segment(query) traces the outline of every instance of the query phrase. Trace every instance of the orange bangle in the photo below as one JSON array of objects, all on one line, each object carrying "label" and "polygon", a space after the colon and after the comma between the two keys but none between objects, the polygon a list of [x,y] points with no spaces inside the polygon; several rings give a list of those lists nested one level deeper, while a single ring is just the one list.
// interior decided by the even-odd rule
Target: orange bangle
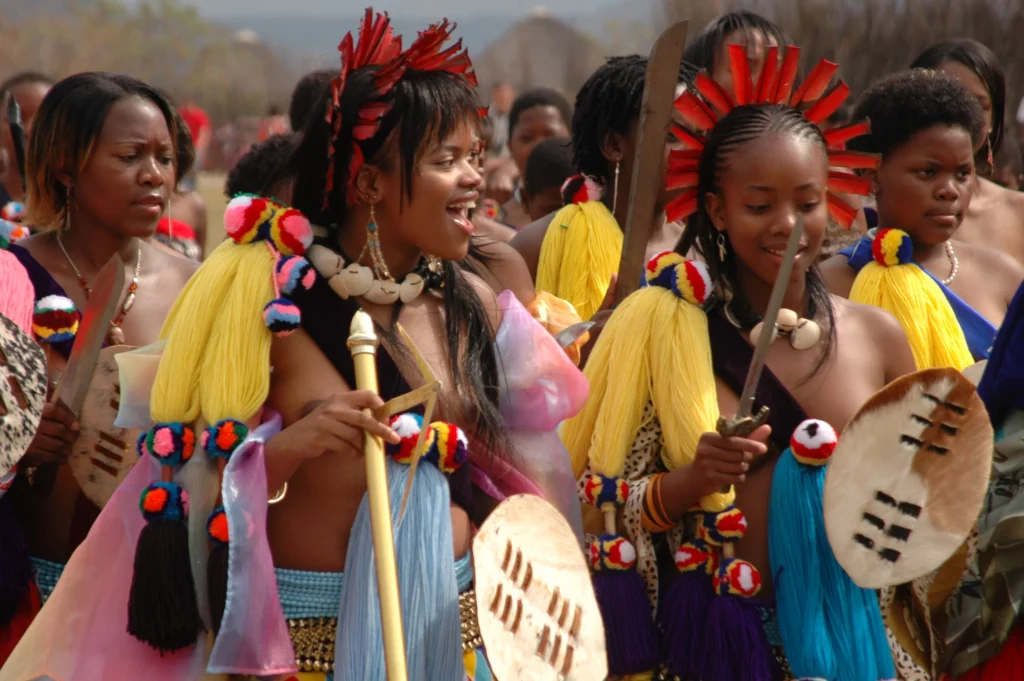
[{"label": "orange bangle", "polygon": [[[653,533],[662,533],[670,530],[675,526],[664,513],[660,497],[660,482],[663,474],[657,474],[650,481],[647,487],[641,515],[641,521],[644,528]],[[653,501],[657,487],[658,502]]]}]

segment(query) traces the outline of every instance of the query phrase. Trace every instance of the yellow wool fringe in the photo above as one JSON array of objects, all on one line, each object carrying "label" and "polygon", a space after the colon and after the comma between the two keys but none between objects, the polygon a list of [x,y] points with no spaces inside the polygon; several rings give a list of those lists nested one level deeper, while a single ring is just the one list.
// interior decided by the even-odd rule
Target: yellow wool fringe
[{"label": "yellow wool fringe", "polygon": [[570,302],[583,319],[588,319],[598,311],[607,291],[612,275],[617,273],[622,251],[623,234],[614,217],[605,205],[598,200],[567,205],[556,213],[546,232],[541,248],[538,262],[536,287],[538,291],[545,291]]},{"label": "yellow wool fringe", "polygon": [[[621,477],[632,445],[644,422],[644,407],[652,401],[663,433],[662,461],[669,472],[693,462],[701,434],[715,431],[719,414],[706,316],[702,310],[662,287],[652,286],[633,293],[620,305],[599,336],[585,369],[591,387],[590,396],[582,411],[563,426],[562,436],[570,455],[576,478],[582,476],[588,463],[594,472],[610,477]],[[734,491],[727,494],[716,493],[701,500],[702,507],[709,511],[723,511],[734,499]]]},{"label": "yellow wool fringe", "polygon": [[273,297],[273,258],[264,242],[242,245],[226,240],[210,256],[192,277],[175,302],[161,332],[167,343],[159,365],[151,397],[151,416],[155,422],[195,422],[200,415],[209,423],[231,418],[247,422],[255,416],[267,399],[270,381],[269,368],[272,335],[263,322],[262,309]]},{"label": "yellow wool fringe", "polygon": [[950,367],[961,370],[974,364],[965,336],[953,310],[942,291],[932,278],[915,264],[910,263],[885,267],[873,261],[863,267],[855,280],[849,297],[851,301],[880,307],[892,313],[903,327],[910,343],[918,370]]}]

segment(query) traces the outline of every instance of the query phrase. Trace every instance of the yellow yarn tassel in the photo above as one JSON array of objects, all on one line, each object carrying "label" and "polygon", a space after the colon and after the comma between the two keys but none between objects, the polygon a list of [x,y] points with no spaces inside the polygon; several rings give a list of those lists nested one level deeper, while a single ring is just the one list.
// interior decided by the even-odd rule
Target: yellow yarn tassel
[{"label": "yellow yarn tassel", "polygon": [[623,234],[614,217],[601,201],[588,201],[583,203],[566,205],[554,216],[543,241],[538,261],[536,288],[540,291],[546,291],[571,303],[583,319],[588,319],[597,312],[606,294],[612,275],[617,272],[622,250]]},{"label": "yellow yarn tassel", "polygon": [[159,365],[151,398],[151,416],[155,422],[195,422],[200,415],[210,424],[228,417],[248,422],[259,410],[269,393],[269,357],[272,335],[263,322],[262,309],[273,297],[273,257],[263,242],[241,245],[226,240],[210,256],[192,277],[175,302],[161,332],[167,343]]},{"label": "yellow yarn tassel", "polygon": [[856,277],[849,297],[851,301],[876,306],[891,312],[904,328],[912,350],[918,370],[949,367],[961,370],[974,364],[964,333],[948,300],[933,279],[909,259],[912,249],[909,236],[898,230],[880,230],[873,245],[874,261],[865,265]]},{"label": "yellow yarn tassel", "polygon": [[[582,475],[588,463],[594,472],[610,477],[621,477],[631,447],[639,430],[644,426],[643,413],[648,402],[652,402],[663,432],[662,462],[669,471],[692,463],[700,436],[706,432],[714,432],[719,414],[706,317],[702,310],[670,290],[659,286],[651,286],[634,293],[623,302],[609,320],[597,341],[585,369],[591,388],[590,398],[582,411],[564,425],[562,433],[577,479]],[[701,500],[702,507],[710,511],[724,510],[734,499],[734,491],[727,494],[716,493]]]}]

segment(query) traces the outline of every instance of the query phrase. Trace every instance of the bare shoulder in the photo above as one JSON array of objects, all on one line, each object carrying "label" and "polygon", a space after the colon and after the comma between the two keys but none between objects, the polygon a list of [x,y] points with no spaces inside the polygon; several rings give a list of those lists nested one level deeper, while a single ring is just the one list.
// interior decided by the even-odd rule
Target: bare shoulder
[{"label": "bare shoulder", "polygon": [[507,243],[480,237],[474,237],[474,243],[479,259],[470,258],[477,272],[496,294],[510,289],[523,305],[531,303],[535,296],[533,279],[521,254]]},{"label": "bare shoulder", "polygon": [[35,259],[42,265],[46,267],[47,260],[53,247],[53,238],[50,232],[43,232],[33,234],[24,238],[17,240],[16,244],[26,250]]},{"label": "bare shoulder", "polygon": [[473,216],[474,234],[495,241],[507,243],[511,241],[517,233],[514,229],[485,216]]},{"label": "bare shoulder", "polygon": [[837,254],[820,263],[819,267],[829,291],[833,294],[847,299],[857,274],[848,263],[845,256]]},{"label": "bare shoulder", "polygon": [[170,249],[147,241],[147,247],[143,254],[143,258],[147,258],[155,264],[157,270],[162,276],[167,278],[163,282],[168,286],[174,285],[179,289],[183,287],[199,267],[200,263],[185,257]]},{"label": "bare shoulder", "polygon": [[535,281],[540,252],[548,228],[555,213],[552,213],[527,225],[518,231],[515,237],[511,240],[510,245],[519,252],[528,267],[531,279]]},{"label": "bare shoulder", "polygon": [[496,294],[492,287],[486,283],[483,279],[476,275],[466,272],[465,276],[477,295],[483,306],[488,318],[492,331],[496,333],[503,319],[503,314]]},{"label": "bare shoulder", "polygon": [[886,382],[915,371],[916,367],[910,345],[903,327],[893,315],[882,308],[853,302],[833,295],[833,302],[842,321],[850,331],[855,331],[851,336],[859,342],[867,343],[869,351],[875,356],[884,358]]},{"label": "bare shoulder", "polygon": [[961,257],[968,256],[978,271],[986,272],[986,277],[993,285],[1006,293],[1007,303],[1011,299],[1024,280],[1024,266],[1019,261],[1003,252],[987,247],[969,243],[957,242],[956,248]]}]

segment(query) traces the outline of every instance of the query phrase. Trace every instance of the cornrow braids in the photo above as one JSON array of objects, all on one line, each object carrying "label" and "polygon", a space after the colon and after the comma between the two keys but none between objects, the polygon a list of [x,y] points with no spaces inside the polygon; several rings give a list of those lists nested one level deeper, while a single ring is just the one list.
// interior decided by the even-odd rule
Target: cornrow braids
[{"label": "cornrow braids", "polygon": [[[588,79],[577,94],[572,120],[572,139],[573,161],[577,171],[595,178],[605,186],[611,181],[608,170],[608,161],[602,153],[602,146],[608,134],[614,132],[625,135],[633,122],[639,118],[648,59],[639,55],[612,57]],[[679,81],[690,87],[696,77],[696,70],[684,61],[680,66]]]},{"label": "cornrow braids", "polygon": [[[706,195],[721,192],[721,179],[733,161],[747,143],[769,134],[787,134],[813,140],[820,145],[823,155],[826,150],[826,141],[820,128],[805,117],[800,111],[786,105],[745,105],[736,107],[713,128],[702,154],[699,166],[697,210],[689,219],[682,238],[675,251],[686,256],[694,247],[700,252],[709,269],[714,280],[731,293],[736,304],[743,306],[749,305],[741,288],[737,284],[737,264],[734,250],[728,242],[728,235],[717,231],[707,210]],[[835,315],[830,293],[818,268],[815,264],[808,270],[806,284],[811,308],[824,311],[827,319],[827,334],[825,344],[808,380],[818,372],[830,356],[835,343]],[[718,241],[720,234],[726,239],[725,258],[719,256]]]}]

